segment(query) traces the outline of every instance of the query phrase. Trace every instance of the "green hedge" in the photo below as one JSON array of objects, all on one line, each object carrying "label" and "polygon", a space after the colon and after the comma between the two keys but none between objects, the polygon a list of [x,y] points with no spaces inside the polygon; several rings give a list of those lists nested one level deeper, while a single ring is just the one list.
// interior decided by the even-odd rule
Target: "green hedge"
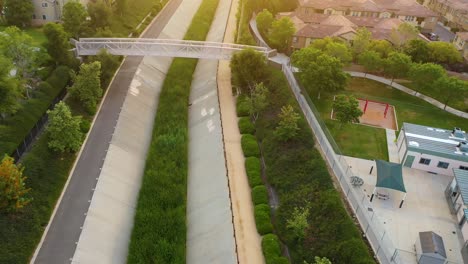
[{"label": "green hedge", "polygon": [[255,136],[248,134],[243,134],[241,140],[242,149],[245,157],[259,157],[260,155],[260,153],[257,141],[255,137]]},{"label": "green hedge", "polygon": [[255,127],[250,120],[250,118],[248,117],[240,117],[238,123],[239,129],[241,134],[254,134],[255,132]]},{"label": "green hedge", "polygon": [[4,154],[12,154],[18,146],[22,143],[24,139],[29,133],[34,126],[47,110],[53,101],[67,85],[70,80],[70,71],[68,67],[64,66],[60,66],[55,69],[51,75],[46,81],[39,84],[37,90],[32,94],[32,98],[25,101],[20,110],[12,116],[0,122],[0,157]]},{"label": "green hedge", "polygon": [[[188,155],[188,103],[192,78],[198,60],[176,58],[173,62],[166,76],[159,99],[159,103],[155,120],[152,140],[147,157],[142,186],[139,196],[129,250],[127,263],[186,263],[186,214]],[[196,14],[184,39],[204,40],[208,32],[218,5],[219,0],[204,0]]]},{"label": "green hedge", "polygon": [[270,209],[269,205],[265,204],[259,204],[261,205],[256,205],[254,209],[254,213],[257,230],[260,235],[264,235],[272,232],[273,230],[273,226],[271,222]]},{"label": "green hedge", "polygon": [[266,264],[285,264],[289,263],[289,260],[281,255],[281,248],[280,243],[278,237],[274,234],[266,234],[266,235],[262,237],[262,249]]},{"label": "green hedge", "polygon": [[242,117],[246,117],[250,115],[250,107],[248,102],[247,101],[245,96],[244,96],[241,95],[237,97],[237,104],[236,106],[237,116]]},{"label": "green hedge", "polygon": [[247,157],[245,161],[245,166],[248,179],[250,187],[253,188],[257,186],[262,185],[261,172],[261,166],[260,161],[258,158],[254,157]]},{"label": "green hedge", "polygon": [[265,204],[269,204],[268,192],[266,187],[264,185],[260,185],[255,187],[252,189],[252,199],[254,203],[254,205]]}]

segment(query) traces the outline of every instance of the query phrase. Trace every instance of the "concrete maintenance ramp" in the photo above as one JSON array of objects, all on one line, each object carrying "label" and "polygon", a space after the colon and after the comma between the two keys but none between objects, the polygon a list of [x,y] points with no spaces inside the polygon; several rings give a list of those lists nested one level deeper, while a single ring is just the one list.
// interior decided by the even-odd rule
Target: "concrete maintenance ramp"
[{"label": "concrete maintenance ramp", "polygon": [[[119,116],[111,142],[97,183],[72,262],[77,263],[96,263],[105,264],[126,263],[129,242],[133,225],[133,220],[146,159],[148,148],[151,140],[154,120],[157,108],[159,94],[168,69],[173,59],[169,58],[145,57],[139,65],[131,83]],[[202,0],[184,0],[180,5],[159,36],[161,38],[169,38],[182,39],[192,19]]]},{"label": "concrete maintenance ramp", "polygon": [[[187,264],[221,263],[226,264],[237,264],[237,258],[230,198],[222,135],[222,131],[217,89],[217,78],[218,60],[199,60],[194,76],[191,89],[189,115],[189,164],[187,210]],[[222,42],[230,10],[231,0],[220,0],[215,17],[206,41]]]}]

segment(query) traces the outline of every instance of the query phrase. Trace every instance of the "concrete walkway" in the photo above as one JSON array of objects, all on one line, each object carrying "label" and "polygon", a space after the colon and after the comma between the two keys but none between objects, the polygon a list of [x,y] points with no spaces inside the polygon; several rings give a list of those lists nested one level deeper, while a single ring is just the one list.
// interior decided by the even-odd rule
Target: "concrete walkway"
[{"label": "concrete walkway", "polygon": [[[221,119],[218,99],[216,74],[219,62],[215,60],[199,60],[194,75],[191,88],[189,115],[189,163],[187,209],[187,264],[221,263],[226,264],[237,264],[237,258],[230,198],[222,135]],[[231,0],[220,0],[218,8],[206,41],[222,42],[228,18]]]},{"label": "concrete walkway", "polygon": [[[235,233],[239,263],[244,264],[249,264],[251,263],[260,264],[264,263],[261,247],[261,238],[256,229],[253,211],[250,188],[247,179],[244,163],[244,158],[240,143],[241,137],[237,123],[237,119],[235,99],[232,94],[231,73],[229,65],[229,61],[220,61],[218,73],[218,90],[221,109],[221,117],[223,129],[223,136],[228,173],[230,193],[233,210]],[[229,43],[234,43],[234,35],[236,28],[236,14],[239,0],[233,0],[230,12],[228,24],[224,38],[224,42]]]},{"label": "concrete walkway", "polygon": [[395,131],[391,129],[385,129],[386,133],[387,144],[389,161],[392,162],[396,163],[400,163],[400,159],[398,154],[398,150],[396,142],[396,131]]},{"label": "concrete walkway", "polygon": [[[172,58],[145,57],[137,68],[125,98],[100,175],[91,202],[83,228],[73,259],[73,263],[98,263],[103,264],[126,263],[129,242],[133,225],[133,220],[143,173],[146,161],[146,155],[150,144],[159,95],[167,71],[172,62]],[[192,19],[202,0],[183,0],[159,36],[169,37],[178,39],[182,39]]]}]

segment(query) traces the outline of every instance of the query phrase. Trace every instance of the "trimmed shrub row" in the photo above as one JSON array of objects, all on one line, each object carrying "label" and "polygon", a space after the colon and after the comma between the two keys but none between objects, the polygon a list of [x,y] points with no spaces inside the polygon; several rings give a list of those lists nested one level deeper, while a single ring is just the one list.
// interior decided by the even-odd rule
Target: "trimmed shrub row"
[{"label": "trimmed shrub row", "polygon": [[253,188],[259,185],[262,185],[261,173],[261,169],[260,160],[256,157],[247,157],[245,161],[245,163],[246,171],[250,187]]},{"label": "trimmed shrub row", "polygon": [[254,187],[252,190],[252,198],[254,205],[267,204],[269,203],[268,192],[266,187],[262,185],[261,185]]},{"label": "trimmed shrub row", "polygon": [[244,156],[249,157],[259,157],[260,155],[260,153],[257,141],[256,140],[255,136],[254,136],[250,134],[243,134],[241,140],[242,149],[244,153]]},{"label": "trimmed shrub row", "polygon": [[11,155],[29,133],[38,121],[44,114],[52,103],[55,98],[60,94],[70,81],[70,69],[65,66],[60,66],[55,69],[47,80],[39,84],[36,91],[32,93],[32,98],[28,99],[22,106],[17,113],[12,116],[7,118],[0,123],[0,155],[7,154]]},{"label": "trimmed shrub row", "polygon": [[255,132],[255,127],[250,120],[249,117],[240,117],[238,123],[239,129],[241,134],[254,134]]},{"label": "trimmed shrub row", "polygon": [[289,260],[281,255],[281,249],[278,237],[274,234],[266,234],[266,235],[262,237],[262,249],[266,264],[285,264],[289,263]]},{"label": "trimmed shrub row", "polygon": [[[186,210],[187,188],[188,156],[188,103],[192,78],[198,60],[176,58],[173,62],[167,74],[160,94],[158,107],[154,125],[152,140],[147,157],[142,186],[140,190],[128,255],[127,263],[186,263]],[[218,5],[219,0],[203,0],[186,34],[185,39],[204,40],[209,30]]]},{"label": "trimmed shrub row", "polygon": [[257,228],[257,232],[258,231],[260,235],[265,235],[271,233],[273,230],[273,226],[271,222],[270,211],[270,207],[266,204],[260,204],[255,206],[254,211],[255,220]]},{"label": "trimmed shrub row", "polygon": [[247,117],[250,115],[249,111],[250,107],[248,102],[247,101],[245,96],[241,95],[237,97],[237,100],[236,109],[238,117]]}]

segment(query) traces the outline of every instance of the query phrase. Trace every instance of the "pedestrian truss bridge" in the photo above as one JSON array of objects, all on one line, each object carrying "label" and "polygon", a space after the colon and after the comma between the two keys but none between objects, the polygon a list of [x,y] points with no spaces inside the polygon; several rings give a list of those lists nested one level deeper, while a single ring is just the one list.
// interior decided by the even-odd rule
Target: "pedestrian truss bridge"
[{"label": "pedestrian truss bridge", "polygon": [[185,40],[163,39],[135,38],[81,38],[78,40],[73,40],[75,47],[76,56],[82,56],[97,55],[103,48],[113,55],[134,56],[149,56],[172,57],[178,57],[204,59],[229,60],[233,54],[244,49],[252,49],[262,53],[267,57],[271,57],[275,51],[270,50],[264,47],[253,46],[225,43],[199,41]]}]

